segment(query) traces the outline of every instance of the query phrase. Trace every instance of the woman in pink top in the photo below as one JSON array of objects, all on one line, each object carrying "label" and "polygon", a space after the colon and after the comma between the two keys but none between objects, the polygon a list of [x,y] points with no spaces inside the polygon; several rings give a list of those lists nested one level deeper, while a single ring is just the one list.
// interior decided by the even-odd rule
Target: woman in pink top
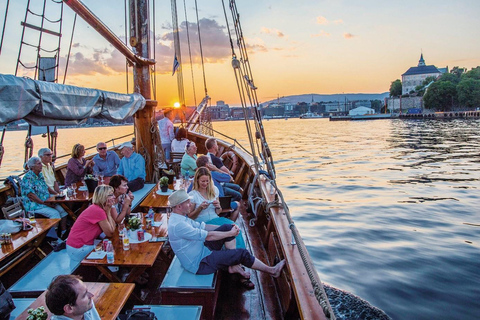
[{"label": "woman in pink top", "polygon": [[66,243],[67,252],[72,261],[81,261],[94,247],[94,240],[103,232],[107,237],[111,237],[114,232],[116,224],[112,216],[116,212],[113,206],[115,203],[115,198],[113,188],[107,185],[100,185],[95,190],[92,200],[93,204],[83,211],[77,219],[72,227]]}]

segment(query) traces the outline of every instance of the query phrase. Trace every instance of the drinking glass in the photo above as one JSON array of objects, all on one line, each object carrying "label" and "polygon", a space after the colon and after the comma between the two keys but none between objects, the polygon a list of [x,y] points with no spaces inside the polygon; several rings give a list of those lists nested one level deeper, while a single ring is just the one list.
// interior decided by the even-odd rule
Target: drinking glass
[{"label": "drinking glass", "polygon": [[102,184],[103,186],[104,182],[104,174],[102,173],[99,174],[100,180],[100,184]]},{"label": "drinking glass", "polygon": [[76,183],[72,183],[71,186],[71,187],[73,191],[73,196],[75,197],[77,195],[76,191],[76,187],[77,187]]},{"label": "drinking glass", "polygon": [[30,222],[30,224],[34,224],[36,223],[35,216],[34,212],[32,211],[28,211],[27,215]]}]

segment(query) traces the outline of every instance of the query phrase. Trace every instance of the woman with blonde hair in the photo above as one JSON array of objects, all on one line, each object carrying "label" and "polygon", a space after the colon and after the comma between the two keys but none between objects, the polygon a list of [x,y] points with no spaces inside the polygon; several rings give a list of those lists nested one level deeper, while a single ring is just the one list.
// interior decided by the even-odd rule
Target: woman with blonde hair
[{"label": "woman with blonde hair", "polygon": [[94,163],[92,159],[88,160],[84,159],[85,149],[83,145],[79,144],[75,144],[72,149],[71,158],[68,162],[67,167],[67,172],[65,178],[65,185],[68,186],[79,181],[81,181],[85,174],[93,172],[93,167]]},{"label": "woman with blonde hair", "polygon": [[102,232],[108,237],[113,236],[116,225],[113,216],[116,215],[116,211],[113,207],[116,201],[113,188],[108,185],[100,185],[95,189],[91,205],[79,216],[72,227],[66,243],[67,253],[72,260],[78,261],[83,259],[94,247],[94,241]]}]

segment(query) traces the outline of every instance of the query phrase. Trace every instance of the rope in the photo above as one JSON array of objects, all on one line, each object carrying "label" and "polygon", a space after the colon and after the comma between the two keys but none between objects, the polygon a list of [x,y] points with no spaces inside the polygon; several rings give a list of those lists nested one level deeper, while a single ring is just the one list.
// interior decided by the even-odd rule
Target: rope
[{"label": "rope", "polygon": [[205,70],[204,65],[203,48],[201,39],[201,35],[199,23],[198,11],[197,0],[195,0],[195,7],[197,22],[197,26],[199,42],[199,46],[201,55],[201,61],[203,77],[204,85],[205,96],[208,96],[208,92],[206,82]]},{"label": "rope", "polygon": [[[156,62],[156,47],[155,43],[156,25],[156,14],[155,5],[156,1],[153,1],[153,9],[152,7],[153,13],[153,40],[153,57]],[[152,81],[151,81],[153,88],[153,95],[155,101],[157,98],[157,88],[156,75],[157,77],[156,70],[156,63],[154,63],[152,69]]]},{"label": "rope", "polygon": [[25,154],[24,163],[25,163],[32,157],[33,153],[33,149],[34,145],[33,140],[31,137],[31,126],[30,124],[28,130],[27,134],[24,145],[25,145]]},{"label": "rope", "polygon": [[[125,35],[125,42],[127,45],[128,41],[127,36],[128,35],[128,31],[127,26],[128,26],[127,15],[127,0],[124,0],[124,11]],[[126,86],[126,91],[127,95],[129,91],[128,70],[128,66],[129,64],[128,62],[128,58],[125,58],[125,68]]]},{"label": "rope", "polygon": [[[9,4],[10,0],[7,0],[6,5],[5,13],[4,22],[2,30],[1,38],[0,43],[0,55],[2,50],[4,37],[5,31],[7,20]],[[0,160],[0,165],[1,163],[1,158]]]},{"label": "rope", "polygon": [[3,145],[3,141],[5,136],[6,131],[6,127],[5,125],[2,132],[2,136],[0,142],[0,168],[1,166],[1,165],[4,154],[5,149]]},{"label": "rope", "polygon": [[[194,99],[195,107],[197,104],[196,95],[195,84],[193,68],[193,65],[191,51],[191,47],[189,33],[189,24],[187,16],[186,2],[183,0],[185,17],[186,26],[187,38],[188,46],[189,56],[191,71],[192,83]],[[182,121],[183,123],[183,118]]]},{"label": "rope", "polygon": [[72,32],[69,47],[67,58],[64,75],[63,84],[65,84],[67,74],[69,63],[71,51],[75,29],[76,25],[77,13],[75,13],[72,29]]}]

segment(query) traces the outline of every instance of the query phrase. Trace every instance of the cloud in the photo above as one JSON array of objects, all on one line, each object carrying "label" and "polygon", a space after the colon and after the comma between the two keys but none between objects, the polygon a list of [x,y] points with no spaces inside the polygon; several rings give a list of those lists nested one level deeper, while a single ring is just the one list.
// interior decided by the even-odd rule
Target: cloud
[{"label": "cloud", "polygon": [[68,70],[68,74],[73,76],[78,75],[89,75],[100,74],[107,75],[111,73],[108,67],[106,67],[99,54],[97,50],[94,55],[94,58],[87,58],[80,52],[75,53],[70,59],[69,64]]},{"label": "cloud", "polygon": [[274,29],[263,27],[261,29],[261,33],[268,34],[272,34],[277,36],[281,38],[285,36],[283,32],[279,31],[278,29]]},{"label": "cloud", "polygon": [[[225,31],[225,27],[218,24],[215,20],[204,18],[199,21],[201,38],[204,62],[213,63],[217,63],[222,62],[231,57],[228,37]],[[201,57],[198,36],[198,31],[197,24],[188,22],[188,30],[190,42],[190,47],[193,63],[201,63]],[[187,25],[185,21],[179,25],[179,37],[181,42],[182,56],[188,58]],[[173,40],[174,42],[173,32],[168,32],[157,39],[163,44],[172,48],[171,62],[173,63]]]},{"label": "cloud", "polygon": [[322,25],[327,25],[329,22],[326,18],[322,16],[318,16],[316,19],[316,23]]},{"label": "cloud", "polygon": [[333,23],[337,25],[339,24],[343,24],[343,20],[341,19],[337,19],[339,20],[334,20]]},{"label": "cloud", "polygon": [[311,34],[312,39],[314,37],[329,37],[331,34],[323,30],[322,30],[317,34]]},{"label": "cloud", "polygon": [[343,36],[345,39],[351,39],[355,37],[353,34],[349,33],[344,33]]}]

